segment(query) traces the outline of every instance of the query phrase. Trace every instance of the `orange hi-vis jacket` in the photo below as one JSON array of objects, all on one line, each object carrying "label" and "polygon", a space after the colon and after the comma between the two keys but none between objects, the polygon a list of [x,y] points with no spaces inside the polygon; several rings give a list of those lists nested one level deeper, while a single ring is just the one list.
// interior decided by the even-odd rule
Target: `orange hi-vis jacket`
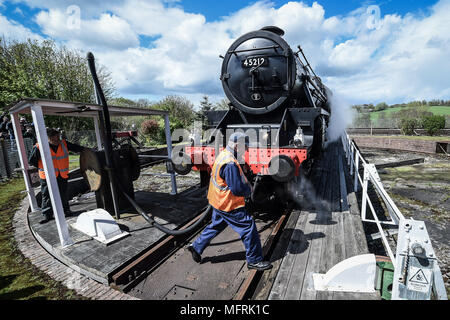
[{"label": "orange hi-vis jacket", "polygon": [[221,211],[228,212],[245,206],[245,198],[241,196],[235,196],[228,187],[225,180],[220,177],[220,171],[223,166],[231,162],[235,163],[239,169],[242,178],[244,182],[248,183],[248,182],[243,172],[241,167],[236,159],[230,151],[225,148],[218,156],[215,161],[212,170],[208,193],[208,199],[211,206]]},{"label": "orange hi-vis jacket", "polygon": [[[62,139],[58,147],[56,154],[51,147],[50,149],[53,161],[53,165],[55,170],[55,175],[57,178],[59,174],[63,179],[68,179],[69,167],[69,155],[66,140]],[[42,159],[39,159],[38,163],[39,175],[40,179],[46,179],[45,172],[43,166]],[[38,142],[36,145],[39,150]]]}]

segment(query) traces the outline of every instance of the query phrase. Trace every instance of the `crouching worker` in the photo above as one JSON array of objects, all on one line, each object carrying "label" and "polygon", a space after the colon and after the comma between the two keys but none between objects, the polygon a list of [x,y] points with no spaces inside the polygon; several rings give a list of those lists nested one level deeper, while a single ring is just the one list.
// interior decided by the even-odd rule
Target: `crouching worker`
[{"label": "crouching worker", "polygon": [[253,189],[247,180],[237,159],[243,158],[242,148],[245,144],[245,150],[248,150],[248,137],[242,133],[233,133],[230,138],[227,147],[218,155],[213,166],[211,176],[208,193],[209,204],[213,207],[212,222],[207,226],[199,237],[191,244],[187,248],[191,253],[194,261],[201,263],[201,255],[205,248],[209,245],[210,241],[225,229],[229,225],[234,231],[238,233],[245,247],[247,264],[249,269],[266,270],[272,267],[271,263],[263,260],[261,243],[255,222],[252,217],[245,209],[245,198],[250,196]]},{"label": "crouching worker", "polygon": [[[70,216],[72,213],[70,209],[67,197],[67,188],[69,169],[69,151],[79,153],[83,151],[85,147],[70,143],[64,139],[60,140],[60,134],[57,130],[52,128],[53,129],[47,129],[47,133],[56,177],[63,207],[66,216]],[[38,168],[40,180],[42,198],[41,211],[43,218],[40,222],[42,224],[50,221],[53,217],[53,211],[44,169],[39,149],[39,144],[36,143],[29,157],[29,163]]]}]

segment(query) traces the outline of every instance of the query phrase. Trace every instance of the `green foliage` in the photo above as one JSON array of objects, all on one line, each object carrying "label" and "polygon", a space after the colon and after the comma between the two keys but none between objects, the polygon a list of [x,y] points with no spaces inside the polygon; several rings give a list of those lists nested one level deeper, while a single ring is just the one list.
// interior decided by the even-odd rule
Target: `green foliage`
[{"label": "green foliage", "polygon": [[[170,127],[171,132],[181,128],[189,129],[196,118],[196,114],[192,103],[184,97],[171,95],[158,102],[153,103],[146,99],[132,100],[120,97],[111,99],[110,105],[135,107],[142,108],[146,108],[169,111]],[[114,118],[115,126],[120,130],[137,130],[139,139],[146,145],[160,145],[166,143],[165,128],[164,118],[160,116],[136,116],[134,117],[126,117]]]},{"label": "green foliage", "polygon": [[214,105],[214,110],[228,110],[230,109],[229,105],[230,101],[227,99],[222,99]]},{"label": "green foliage", "polygon": [[424,108],[414,107],[409,107],[407,108],[403,108],[396,112],[392,115],[394,118],[401,118],[399,119],[406,118],[411,118],[420,119],[428,116],[432,116],[433,114],[432,112],[428,111]]},{"label": "green foliage", "polygon": [[370,113],[368,112],[359,112],[361,113],[357,113],[355,119],[354,118],[353,124],[355,128],[364,128],[371,127],[371,122]]},{"label": "green foliage", "polygon": [[437,131],[445,128],[445,117],[441,115],[433,115],[431,116],[427,116],[423,118],[422,123],[423,127],[427,132],[431,136],[435,134]]},{"label": "green foliage", "polygon": [[200,111],[198,112],[202,113],[206,111],[210,111],[213,110],[213,104],[209,102],[209,98],[206,94],[204,97],[203,95],[203,99],[204,100],[200,101]]},{"label": "green foliage", "polygon": [[192,125],[196,115],[195,113],[193,104],[190,101],[183,97],[174,95],[170,95],[165,98],[161,101],[153,105],[152,104],[152,108],[157,109],[169,111],[170,123],[171,130],[182,128],[187,128]]},{"label": "green foliage", "polygon": [[208,125],[207,117],[206,116],[205,112],[213,111],[228,110],[230,109],[229,104],[228,106],[229,102],[227,99],[223,99],[213,104],[209,102],[209,97],[205,95],[200,103],[200,108],[198,112],[196,114],[196,119],[202,122],[202,129],[204,130]]},{"label": "green foliage", "polygon": [[399,122],[400,128],[402,132],[402,134],[407,135],[412,135],[414,134],[414,130],[420,127],[420,121],[416,119],[412,118],[401,118]]},{"label": "green foliage", "polygon": [[158,122],[154,119],[150,119],[145,121],[141,123],[141,129],[144,134],[152,135],[157,133],[159,128],[159,126]]},{"label": "green foliage", "polygon": [[165,130],[163,126],[161,130],[160,123],[158,123],[157,119],[147,119],[142,122],[140,128],[141,135],[144,139],[145,144],[156,145],[154,144],[158,144],[166,137],[161,134],[161,131]]},{"label": "green foliage", "polygon": [[380,103],[376,105],[374,110],[376,111],[380,111],[384,110],[388,108],[388,106],[385,102],[381,102],[383,103]]},{"label": "green foliage", "polygon": [[[9,41],[3,38],[0,42],[0,108],[2,112],[8,106],[24,97],[50,99],[68,101],[94,103],[95,101],[92,80],[87,64],[86,58],[78,51],[69,49],[63,46],[58,46],[51,40],[38,41],[33,39],[25,42]],[[78,130],[93,129],[93,124],[90,120],[77,117],[65,117],[47,116],[45,120],[47,126],[63,128],[68,131],[74,129]],[[115,91],[110,75],[101,65],[97,70],[99,79],[107,99],[111,98]]]}]

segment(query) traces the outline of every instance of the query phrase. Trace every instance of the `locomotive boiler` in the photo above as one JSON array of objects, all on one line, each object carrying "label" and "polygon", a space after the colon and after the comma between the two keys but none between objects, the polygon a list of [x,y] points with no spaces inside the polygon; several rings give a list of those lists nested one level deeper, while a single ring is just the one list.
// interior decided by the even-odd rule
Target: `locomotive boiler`
[{"label": "locomotive boiler", "polygon": [[326,139],[326,132],[331,112],[329,102],[331,92],[314,72],[300,47],[294,52],[283,38],[284,31],[273,25],[243,35],[234,42],[224,56],[220,77],[224,91],[230,102],[228,111],[210,111],[206,113],[209,125],[215,124],[212,132],[204,143],[196,143],[184,148],[183,162],[175,165],[175,170],[183,175],[193,169],[201,172],[202,184],[206,185],[216,155],[225,147],[228,137],[236,131],[245,132],[250,138],[250,145],[245,157],[246,176],[254,183],[253,202],[265,205],[270,201],[286,200],[286,184],[297,179],[302,173],[308,175],[314,159],[318,157]]}]

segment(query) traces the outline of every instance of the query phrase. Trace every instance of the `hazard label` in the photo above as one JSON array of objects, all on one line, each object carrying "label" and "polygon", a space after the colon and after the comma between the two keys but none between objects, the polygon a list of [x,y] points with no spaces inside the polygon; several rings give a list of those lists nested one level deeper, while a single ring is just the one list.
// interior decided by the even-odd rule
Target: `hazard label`
[{"label": "hazard label", "polygon": [[415,267],[411,267],[409,272],[410,276],[408,281],[407,288],[410,290],[422,292],[428,292],[430,288],[432,272],[432,270],[428,269],[423,269]]}]

